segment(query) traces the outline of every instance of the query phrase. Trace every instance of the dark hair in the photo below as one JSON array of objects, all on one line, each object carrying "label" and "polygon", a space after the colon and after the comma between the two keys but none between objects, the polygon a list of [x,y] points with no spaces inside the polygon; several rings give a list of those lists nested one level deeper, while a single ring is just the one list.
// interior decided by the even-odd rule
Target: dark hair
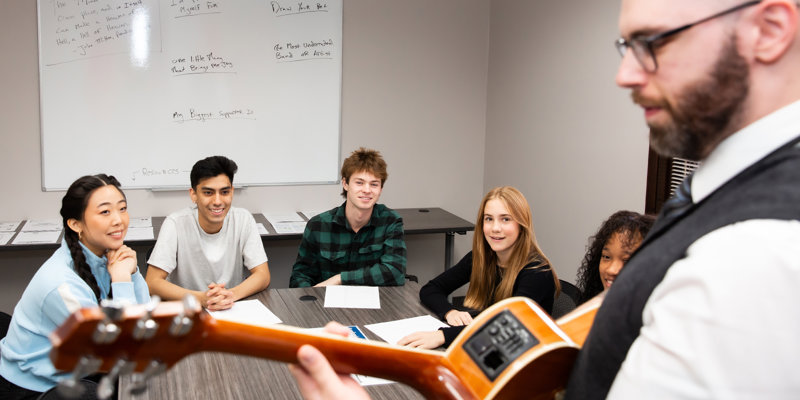
[{"label": "dark hair", "polygon": [[225,174],[233,185],[234,174],[237,172],[238,168],[237,164],[233,161],[223,156],[211,156],[198,161],[193,165],[190,176],[191,187],[196,190],[200,180],[216,177],[221,174]]},{"label": "dark hair", "polygon": [[599,273],[599,265],[603,248],[611,237],[617,233],[622,234],[623,247],[638,246],[639,242],[644,238],[652,226],[655,218],[653,216],[645,215],[630,211],[618,211],[610,216],[601,226],[595,235],[589,238],[589,243],[581,265],[577,273],[577,285],[581,292],[580,304],[603,292],[604,288]]},{"label": "dark hair", "polygon": [[98,174],[91,176],[83,176],[72,183],[63,198],[60,213],[62,217],[64,229],[64,237],[72,257],[75,271],[92,289],[99,303],[101,296],[99,286],[86,261],[79,239],[79,235],[68,226],[68,220],[73,219],[82,221],[87,206],[92,193],[98,188],[112,184],[125,197],[116,178],[105,174]]},{"label": "dark hair", "polygon": [[[387,165],[379,151],[362,147],[352,152],[350,156],[344,160],[341,170],[341,175],[345,182],[349,183],[350,178],[353,174],[364,171],[372,174],[381,180],[381,188],[388,178]],[[346,190],[342,189],[341,195],[346,198]]]}]

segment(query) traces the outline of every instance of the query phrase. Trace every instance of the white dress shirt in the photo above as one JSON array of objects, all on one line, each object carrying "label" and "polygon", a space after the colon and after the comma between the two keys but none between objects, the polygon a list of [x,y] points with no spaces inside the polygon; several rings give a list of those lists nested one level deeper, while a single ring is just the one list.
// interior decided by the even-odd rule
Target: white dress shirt
[{"label": "white dress shirt", "polygon": [[[686,257],[674,263],[648,300],[643,310],[643,326],[627,355],[609,393],[610,399],[800,399],[800,371],[797,364],[800,359],[800,222],[762,219],[741,222],[722,227],[703,236],[688,247]],[[691,184],[692,199],[696,202],[706,197],[743,170],[800,134],[800,100],[763,118],[724,140],[696,171]]]}]

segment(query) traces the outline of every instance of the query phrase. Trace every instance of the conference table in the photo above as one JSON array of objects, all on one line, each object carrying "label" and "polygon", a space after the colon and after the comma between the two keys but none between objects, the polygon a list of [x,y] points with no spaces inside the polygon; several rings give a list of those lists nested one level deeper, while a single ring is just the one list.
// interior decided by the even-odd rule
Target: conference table
[{"label": "conference table", "polygon": [[[189,355],[163,374],[157,375],[149,380],[147,390],[137,395],[129,393],[132,382],[131,376],[120,377],[119,400],[176,399],[208,400],[229,399],[302,399],[294,380],[285,363],[252,357],[222,353],[203,352]],[[380,309],[324,308],[325,288],[304,288],[268,289],[248,298],[259,300],[286,324],[306,328],[318,328],[333,320],[349,325],[358,326],[368,339],[381,340],[363,325],[432,314],[420,304],[418,295],[420,284],[408,281],[404,287],[379,287]],[[407,385],[396,383],[364,386],[373,399],[422,399],[422,395]],[[301,300],[306,296],[313,296],[316,300]]]}]

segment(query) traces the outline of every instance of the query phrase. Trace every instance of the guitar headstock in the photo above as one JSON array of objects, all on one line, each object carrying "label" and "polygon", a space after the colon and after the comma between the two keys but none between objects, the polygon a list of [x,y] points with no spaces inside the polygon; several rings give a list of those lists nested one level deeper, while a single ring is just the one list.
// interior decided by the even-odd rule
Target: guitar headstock
[{"label": "guitar headstock", "polygon": [[122,307],[112,303],[105,303],[100,307],[81,309],[75,312],[57,329],[50,336],[52,347],[50,358],[54,366],[60,370],[73,372],[72,376],[58,385],[64,392],[76,391],[78,380],[84,376],[96,372],[108,373],[98,388],[100,398],[105,397],[103,391],[113,390],[113,384],[119,375],[134,373],[134,379],[143,385],[149,377],[167,369],[188,355],[198,351],[204,336],[206,324],[211,317],[203,311],[194,297],[189,294],[182,303],[177,301],[159,303],[157,296],[151,303],[143,305],[131,305]]}]

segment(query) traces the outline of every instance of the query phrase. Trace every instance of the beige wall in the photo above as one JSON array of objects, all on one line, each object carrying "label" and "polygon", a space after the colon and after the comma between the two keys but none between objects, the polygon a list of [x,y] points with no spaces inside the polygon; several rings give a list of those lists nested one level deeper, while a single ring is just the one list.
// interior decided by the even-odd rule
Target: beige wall
[{"label": "beige wall", "polygon": [[[572,279],[588,235],[613,209],[626,208],[641,211],[644,203],[646,140],[641,119],[624,94],[613,87],[613,74],[618,60],[611,43],[616,36],[617,0],[543,2],[528,0],[345,0],[342,105],[342,157],[360,145],[380,149],[388,161],[390,176],[381,201],[393,207],[438,206],[473,221],[481,197],[487,188],[508,183],[520,187],[533,205],[535,225],[540,242],[564,279]],[[56,218],[62,193],[40,191],[38,76],[36,8],[34,0],[6,0],[0,18],[0,49],[5,59],[0,65],[0,141],[0,170],[4,171],[4,193],[0,221],[33,218]],[[337,186],[306,186],[251,187],[237,192],[235,204],[256,211],[284,211],[332,206],[341,202]],[[440,271],[444,252],[441,234],[409,238],[409,270],[425,281]],[[131,215],[164,215],[189,203],[186,193],[128,190]],[[49,252],[4,252],[0,252],[0,274],[27,276]],[[266,245],[277,287],[282,287],[292,263],[297,242]],[[0,282],[0,309],[9,309],[25,285],[24,278]],[[471,235],[456,237],[456,258],[469,251]]]},{"label": "beige wall", "polygon": [[[489,17],[489,3],[484,0],[390,1],[346,0],[343,19],[342,156],[361,145],[380,149],[388,162],[390,175],[381,200],[392,207],[438,206],[471,220],[482,191]],[[41,192],[40,176],[37,33],[35,0],[10,0],[4,1],[0,21],[0,51],[7,56],[0,66],[0,85],[4,93],[0,101],[0,168],[4,173],[5,195],[0,208],[0,221],[33,218],[57,218],[61,192]],[[342,201],[336,185],[249,187],[236,193],[235,204],[253,210],[289,211],[338,205]],[[444,235],[422,235],[408,240],[410,271],[426,281],[442,270],[444,251]],[[132,216],[163,215],[190,204],[186,193],[128,190],[127,194]],[[267,243],[274,286],[285,287],[299,241]],[[28,276],[50,252],[8,252],[0,252],[0,274],[13,269],[14,274]],[[11,290],[0,291],[0,309],[9,309],[19,296],[26,282],[21,278],[5,285]],[[457,257],[469,248],[468,238],[456,237]]]},{"label": "beige wall", "polygon": [[532,208],[537,239],[562,278],[574,282],[575,273],[584,253],[587,239],[612,212],[622,209],[644,212],[647,154],[647,132],[639,111],[631,105],[627,93],[614,86],[614,76],[619,59],[612,42],[617,36],[618,0],[569,1],[493,0],[491,4],[491,23],[484,177],[484,189],[502,185],[515,185],[525,194]]},{"label": "beige wall", "polygon": [[[382,201],[394,207],[439,205],[460,214],[472,214],[472,208],[462,198],[481,194],[489,25],[488,4],[485,0],[389,1],[347,0],[344,9],[342,115],[342,156],[361,145],[381,150],[388,162],[390,176]],[[15,195],[6,197],[0,210],[0,220],[20,218],[56,218],[62,192],[42,193],[40,177],[37,34],[35,1],[6,1],[0,21],[0,42],[6,62],[0,63],[0,85],[4,92],[0,114],[0,134],[5,145],[0,148],[0,164],[6,172],[5,187],[13,187]],[[237,193],[236,203],[257,212],[266,209],[285,211],[334,205],[341,201],[338,188],[324,185],[301,186],[250,187]],[[163,215],[189,203],[186,193],[128,190],[131,215]]]}]

